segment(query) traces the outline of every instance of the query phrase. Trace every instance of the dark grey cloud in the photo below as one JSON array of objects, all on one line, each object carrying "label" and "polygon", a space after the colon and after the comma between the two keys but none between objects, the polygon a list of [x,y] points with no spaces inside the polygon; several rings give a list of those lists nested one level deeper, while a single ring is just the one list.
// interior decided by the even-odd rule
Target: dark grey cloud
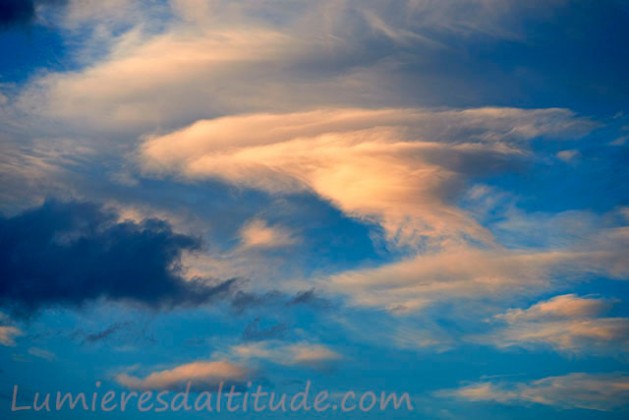
[{"label": "dark grey cloud", "polygon": [[294,305],[306,305],[316,307],[328,307],[332,304],[327,299],[323,297],[313,288],[308,290],[298,292],[289,302],[289,304]]},{"label": "dark grey cloud", "polygon": [[30,23],[35,17],[35,8],[34,1],[22,0],[0,0],[0,27],[5,26],[22,25]]},{"label": "dark grey cloud", "polygon": [[276,290],[263,293],[258,293],[240,290],[235,293],[235,294],[231,302],[232,309],[238,314],[243,313],[249,309],[270,306],[277,306],[285,304],[285,295]]},{"label": "dark grey cloud", "polygon": [[170,307],[180,305],[196,305],[229,296],[236,285],[236,280],[218,281],[195,280],[189,282],[181,276],[180,259],[182,252],[197,250],[201,242],[196,238],[174,233],[166,222],[155,219],[146,220],[141,223],[119,222],[116,214],[91,203],[47,201],[42,206],[8,218],[0,216],[0,304],[18,312],[32,312],[43,307],[59,305],[79,306],[89,301],[100,299],[138,303],[150,307]]},{"label": "dark grey cloud", "polygon": [[0,27],[21,26],[33,23],[36,19],[36,15],[37,5],[42,4],[60,5],[66,3],[66,0],[0,0]]},{"label": "dark grey cloud", "polygon": [[120,330],[129,326],[130,322],[121,322],[115,323],[104,329],[103,330],[87,334],[83,339],[83,343],[95,343],[104,340],[118,332]]},{"label": "dark grey cloud", "polygon": [[260,293],[241,290],[237,290],[233,295],[231,302],[232,309],[239,314],[255,308],[284,308],[301,305],[317,309],[332,307],[332,302],[322,296],[314,289],[299,291],[294,294],[289,294],[276,290]]}]

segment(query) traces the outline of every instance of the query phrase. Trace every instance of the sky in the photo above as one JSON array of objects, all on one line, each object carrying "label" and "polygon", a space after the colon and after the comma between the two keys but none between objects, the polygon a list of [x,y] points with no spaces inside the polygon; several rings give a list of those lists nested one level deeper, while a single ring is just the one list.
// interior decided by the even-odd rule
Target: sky
[{"label": "sky", "polygon": [[[629,414],[629,152],[629,1],[622,0],[75,0],[0,0],[0,418],[226,418],[625,419]],[[164,412],[83,410],[35,411],[32,398],[54,393],[185,393],[192,401],[205,391],[216,393],[221,383],[247,393],[262,385],[267,391],[294,395],[308,386],[338,399],[348,392],[407,395],[412,409],[300,411],[223,412],[168,409]]]}]

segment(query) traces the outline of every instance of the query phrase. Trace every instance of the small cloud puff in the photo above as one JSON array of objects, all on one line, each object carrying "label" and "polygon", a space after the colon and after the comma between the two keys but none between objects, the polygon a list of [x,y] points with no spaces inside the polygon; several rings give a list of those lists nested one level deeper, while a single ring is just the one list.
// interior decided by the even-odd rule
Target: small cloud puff
[{"label": "small cloud puff", "polygon": [[565,150],[558,152],[556,156],[561,160],[565,162],[572,162],[577,159],[580,155],[580,152],[577,150]]},{"label": "small cloud puff", "polygon": [[296,239],[292,233],[286,228],[274,226],[269,226],[264,220],[256,219],[250,221],[241,228],[240,235],[241,243],[244,248],[275,248],[290,245],[295,243]]},{"label": "small cloud puff", "polygon": [[16,327],[10,326],[0,326],[0,345],[7,346],[15,346],[15,337],[22,335],[22,331]]}]

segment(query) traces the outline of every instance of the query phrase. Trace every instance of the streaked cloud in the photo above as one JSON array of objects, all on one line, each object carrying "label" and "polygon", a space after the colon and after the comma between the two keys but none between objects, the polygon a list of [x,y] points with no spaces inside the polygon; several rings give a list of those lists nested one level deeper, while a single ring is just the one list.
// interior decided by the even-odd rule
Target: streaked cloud
[{"label": "streaked cloud", "polygon": [[280,339],[284,337],[289,329],[288,325],[281,323],[276,323],[266,327],[261,325],[262,323],[261,319],[258,317],[246,326],[242,334],[242,340],[246,342],[249,341],[262,341],[272,339]]},{"label": "streaked cloud", "polygon": [[95,332],[86,334],[85,335],[82,341],[84,343],[93,344],[99,342],[108,338],[114,335],[119,331],[130,326],[131,322],[127,321],[125,322],[121,322],[115,323],[111,325],[100,331]]},{"label": "streaked cloud", "polygon": [[483,337],[478,337],[475,341],[489,343],[501,348],[519,347],[532,348],[547,346],[563,353],[574,354],[626,354],[629,350],[629,318],[600,316],[609,310],[614,302],[607,299],[582,297],[572,294],[558,296],[538,303],[527,309],[513,309],[495,317],[499,320],[503,320],[507,325]]},{"label": "streaked cloud", "polygon": [[[96,50],[97,54],[84,52],[80,69],[62,72],[49,72],[38,76],[20,96],[20,106],[39,115],[67,122],[78,128],[117,133],[155,132],[208,116],[257,111],[300,109],[339,103],[349,106],[367,102],[372,106],[395,102],[396,95],[375,80],[396,84],[390,73],[391,68],[403,67],[409,45],[433,56],[433,51],[446,49],[451,38],[468,40],[474,37],[521,39],[525,34],[516,24],[523,15],[542,16],[562,4],[561,0],[535,3],[535,7],[523,8],[515,1],[434,2],[413,0],[403,1],[393,10],[376,1],[353,1],[292,2],[289,8],[279,1],[246,2],[173,0],[169,2],[152,1],[139,3],[127,0],[87,1],[69,1],[62,23],[69,28],[83,28],[77,32],[85,51]],[[376,48],[383,40],[401,44],[401,48]],[[430,83],[419,89],[430,91]]]},{"label": "streaked cloud", "polygon": [[187,119],[203,110],[203,114],[226,110],[226,104],[221,108],[208,108],[206,98],[216,95],[217,85],[231,84],[233,89],[238,81],[232,77],[239,69],[250,72],[251,63],[267,63],[277,57],[280,51],[287,48],[287,41],[284,35],[269,29],[244,28],[240,29],[231,28],[196,36],[183,32],[166,33],[145,41],[140,33],[131,31],[115,46],[108,59],[81,72],[50,74],[38,80],[20,99],[27,106],[37,106],[42,114],[56,118],[72,120],[79,118],[97,128],[112,130],[111,121],[115,122],[118,130],[141,129],[152,125]]},{"label": "streaked cloud", "polygon": [[20,383],[20,396],[43,385],[27,369],[41,367],[59,382],[58,389],[88,390],[107,373],[123,388],[138,390],[213,390],[222,382],[250,389],[249,381],[272,385],[278,393],[300,387],[306,374],[335,394],[342,389],[407,391],[425,407],[426,417],[464,418],[589,416],[557,409],[593,409],[595,417],[624,417],[604,410],[629,409],[626,367],[629,331],[625,298],[629,279],[628,136],[626,55],[629,10],[622,0],[599,1],[541,0],[150,0],[5,0],[0,10],[0,107],[0,309],[22,317],[19,323],[0,313],[0,344],[4,382]]},{"label": "streaked cloud", "polygon": [[239,384],[244,382],[251,377],[251,373],[247,368],[232,363],[228,361],[221,360],[217,361],[201,361],[180,365],[170,369],[160,370],[155,371],[143,377],[134,376],[126,373],[121,373],[116,376],[116,381],[121,385],[131,389],[142,390],[169,390],[185,388],[189,382],[193,388],[213,389],[217,388],[221,382],[232,384]]},{"label": "streaked cloud", "polygon": [[290,114],[257,114],[198,121],[190,126],[166,135],[148,137],[141,146],[139,159],[147,174],[184,176],[189,179],[217,178],[239,186],[263,190],[272,194],[285,194],[310,191],[331,202],[347,214],[381,223],[391,239],[397,238],[406,242],[423,237],[459,239],[466,235],[480,241],[490,241],[489,234],[470,217],[452,203],[460,192],[466,179],[473,175],[507,168],[526,156],[526,148],[520,143],[542,134],[550,136],[575,135],[586,132],[592,126],[588,121],[577,118],[567,110],[529,110],[485,108],[480,109],[439,111],[404,109],[367,110],[363,109],[332,109]]},{"label": "streaked cloud", "polygon": [[290,344],[275,340],[270,340],[242,344],[232,347],[228,352],[234,357],[238,359],[249,360],[265,360],[276,364],[290,366],[298,366],[321,367],[333,362],[341,360],[344,356],[324,345],[305,342],[294,343]]},{"label": "streaked cloud", "polygon": [[445,397],[454,397],[474,402],[494,402],[506,404],[527,404],[534,403],[559,407],[566,409],[573,409],[577,408],[602,411],[609,411],[627,406],[629,399],[629,375],[622,373],[594,374],[590,373],[572,373],[567,375],[550,377],[528,382],[482,382],[470,384],[456,390],[439,392],[439,395]]},{"label": "streaked cloud", "polygon": [[330,277],[328,287],[346,295],[357,305],[383,307],[395,312],[407,312],[419,309],[436,301],[495,297],[507,294],[513,295],[542,289],[546,284],[549,266],[555,259],[561,259],[562,255],[518,253],[496,250],[483,251],[467,247],[450,248],[440,253],[416,256],[411,259],[374,268],[344,272]]},{"label": "streaked cloud", "polygon": [[151,9],[155,9],[159,7],[159,3],[154,0],[145,1],[144,7],[132,0],[65,0],[67,4],[66,9],[63,14],[63,25],[68,28],[75,29],[83,25],[93,25],[91,29],[102,30],[108,26],[117,26],[121,24],[130,24],[142,18],[142,14],[144,14],[144,18],[151,13]]},{"label": "streaked cloud", "polygon": [[[353,302],[365,306],[381,306],[393,311],[409,312],[439,300],[493,297],[535,293],[546,289],[561,275],[568,281],[590,274],[599,273],[621,278],[628,272],[620,260],[619,250],[625,241],[622,226],[601,233],[592,228],[589,239],[574,246],[544,250],[506,249],[497,244],[494,235],[478,223],[474,214],[456,205],[476,175],[504,173],[532,158],[527,142],[540,136],[551,137],[579,136],[593,128],[592,122],[560,109],[532,110],[484,108],[464,110],[385,109],[331,109],[289,114],[257,114],[198,121],[192,125],[167,135],[148,137],[140,149],[139,159],[146,173],[155,176],[182,176],[191,181],[208,178],[219,179],[235,185],[264,191],[272,195],[311,192],[330,202],[351,217],[380,224],[392,244],[403,247],[413,243],[419,254],[377,268],[357,269],[332,276],[326,284],[327,289],[348,295]],[[601,248],[592,247],[593,241],[601,241]],[[264,133],[251,138],[250,132]]]},{"label": "streaked cloud", "polygon": [[613,304],[612,300],[600,298],[588,298],[580,297],[574,294],[567,294],[554,297],[548,300],[537,303],[526,309],[510,309],[504,314],[495,316],[510,323],[515,323],[521,321],[540,321],[558,319],[578,319],[591,318],[600,314],[608,310]]},{"label": "streaked cloud", "polygon": [[32,347],[28,349],[28,354],[41,359],[49,361],[52,361],[56,359],[56,355],[53,353],[47,350],[35,347]]},{"label": "streaked cloud", "polygon": [[629,265],[625,257],[629,237],[626,222],[622,220],[610,224],[603,219],[617,219],[620,212],[613,212],[599,219],[591,214],[568,215],[547,220],[548,228],[539,233],[540,224],[535,224],[534,220],[505,222],[501,227],[512,229],[513,237],[521,239],[531,235],[541,235],[548,243],[536,248],[512,245],[508,248],[498,245],[481,248],[465,244],[430,249],[425,253],[378,267],[350,270],[332,276],[325,280],[326,289],[339,292],[347,296],[357,305],[383,307],[395,312],[409,312],[434,303],[458,300],[479,300],[488,299],[501,303],[507,297],[534,296],[541,292],[599,276],[622,280],[629,279]]}]

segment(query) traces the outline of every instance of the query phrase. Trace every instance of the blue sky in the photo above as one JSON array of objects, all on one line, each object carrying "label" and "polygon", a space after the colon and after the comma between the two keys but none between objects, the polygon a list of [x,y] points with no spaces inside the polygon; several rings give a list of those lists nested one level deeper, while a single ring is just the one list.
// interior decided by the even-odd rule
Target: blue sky
[{"label": "blue sky", "polygon": [[[190,381],[195,395],[224,381],[245,389],[249,381],[279,392],[296,393],[310,380],[317,390],[409,393],[415,410],[357,413],[259,413],[259,417],[484,419],[622,419],[629,414],[629,311],[628,307],[629,195],[629,54],[629,3],[623,0],[468,0],[320,0],[213,0],[0,0],[0,410],[3,418],[39,418],[42,412],[10,410],[16,384],[20,389],[18,403],[29,405],[35,392],[94,392],[96,388],[119,392],[178,391]],[[199,413],[140,413],[134,409],[114,415],[125,418],[206,416]],[[107,418],[113,414],[64,410],[53,418]],[[242,413],[211,413],[218,418],[248,417]]]}]

